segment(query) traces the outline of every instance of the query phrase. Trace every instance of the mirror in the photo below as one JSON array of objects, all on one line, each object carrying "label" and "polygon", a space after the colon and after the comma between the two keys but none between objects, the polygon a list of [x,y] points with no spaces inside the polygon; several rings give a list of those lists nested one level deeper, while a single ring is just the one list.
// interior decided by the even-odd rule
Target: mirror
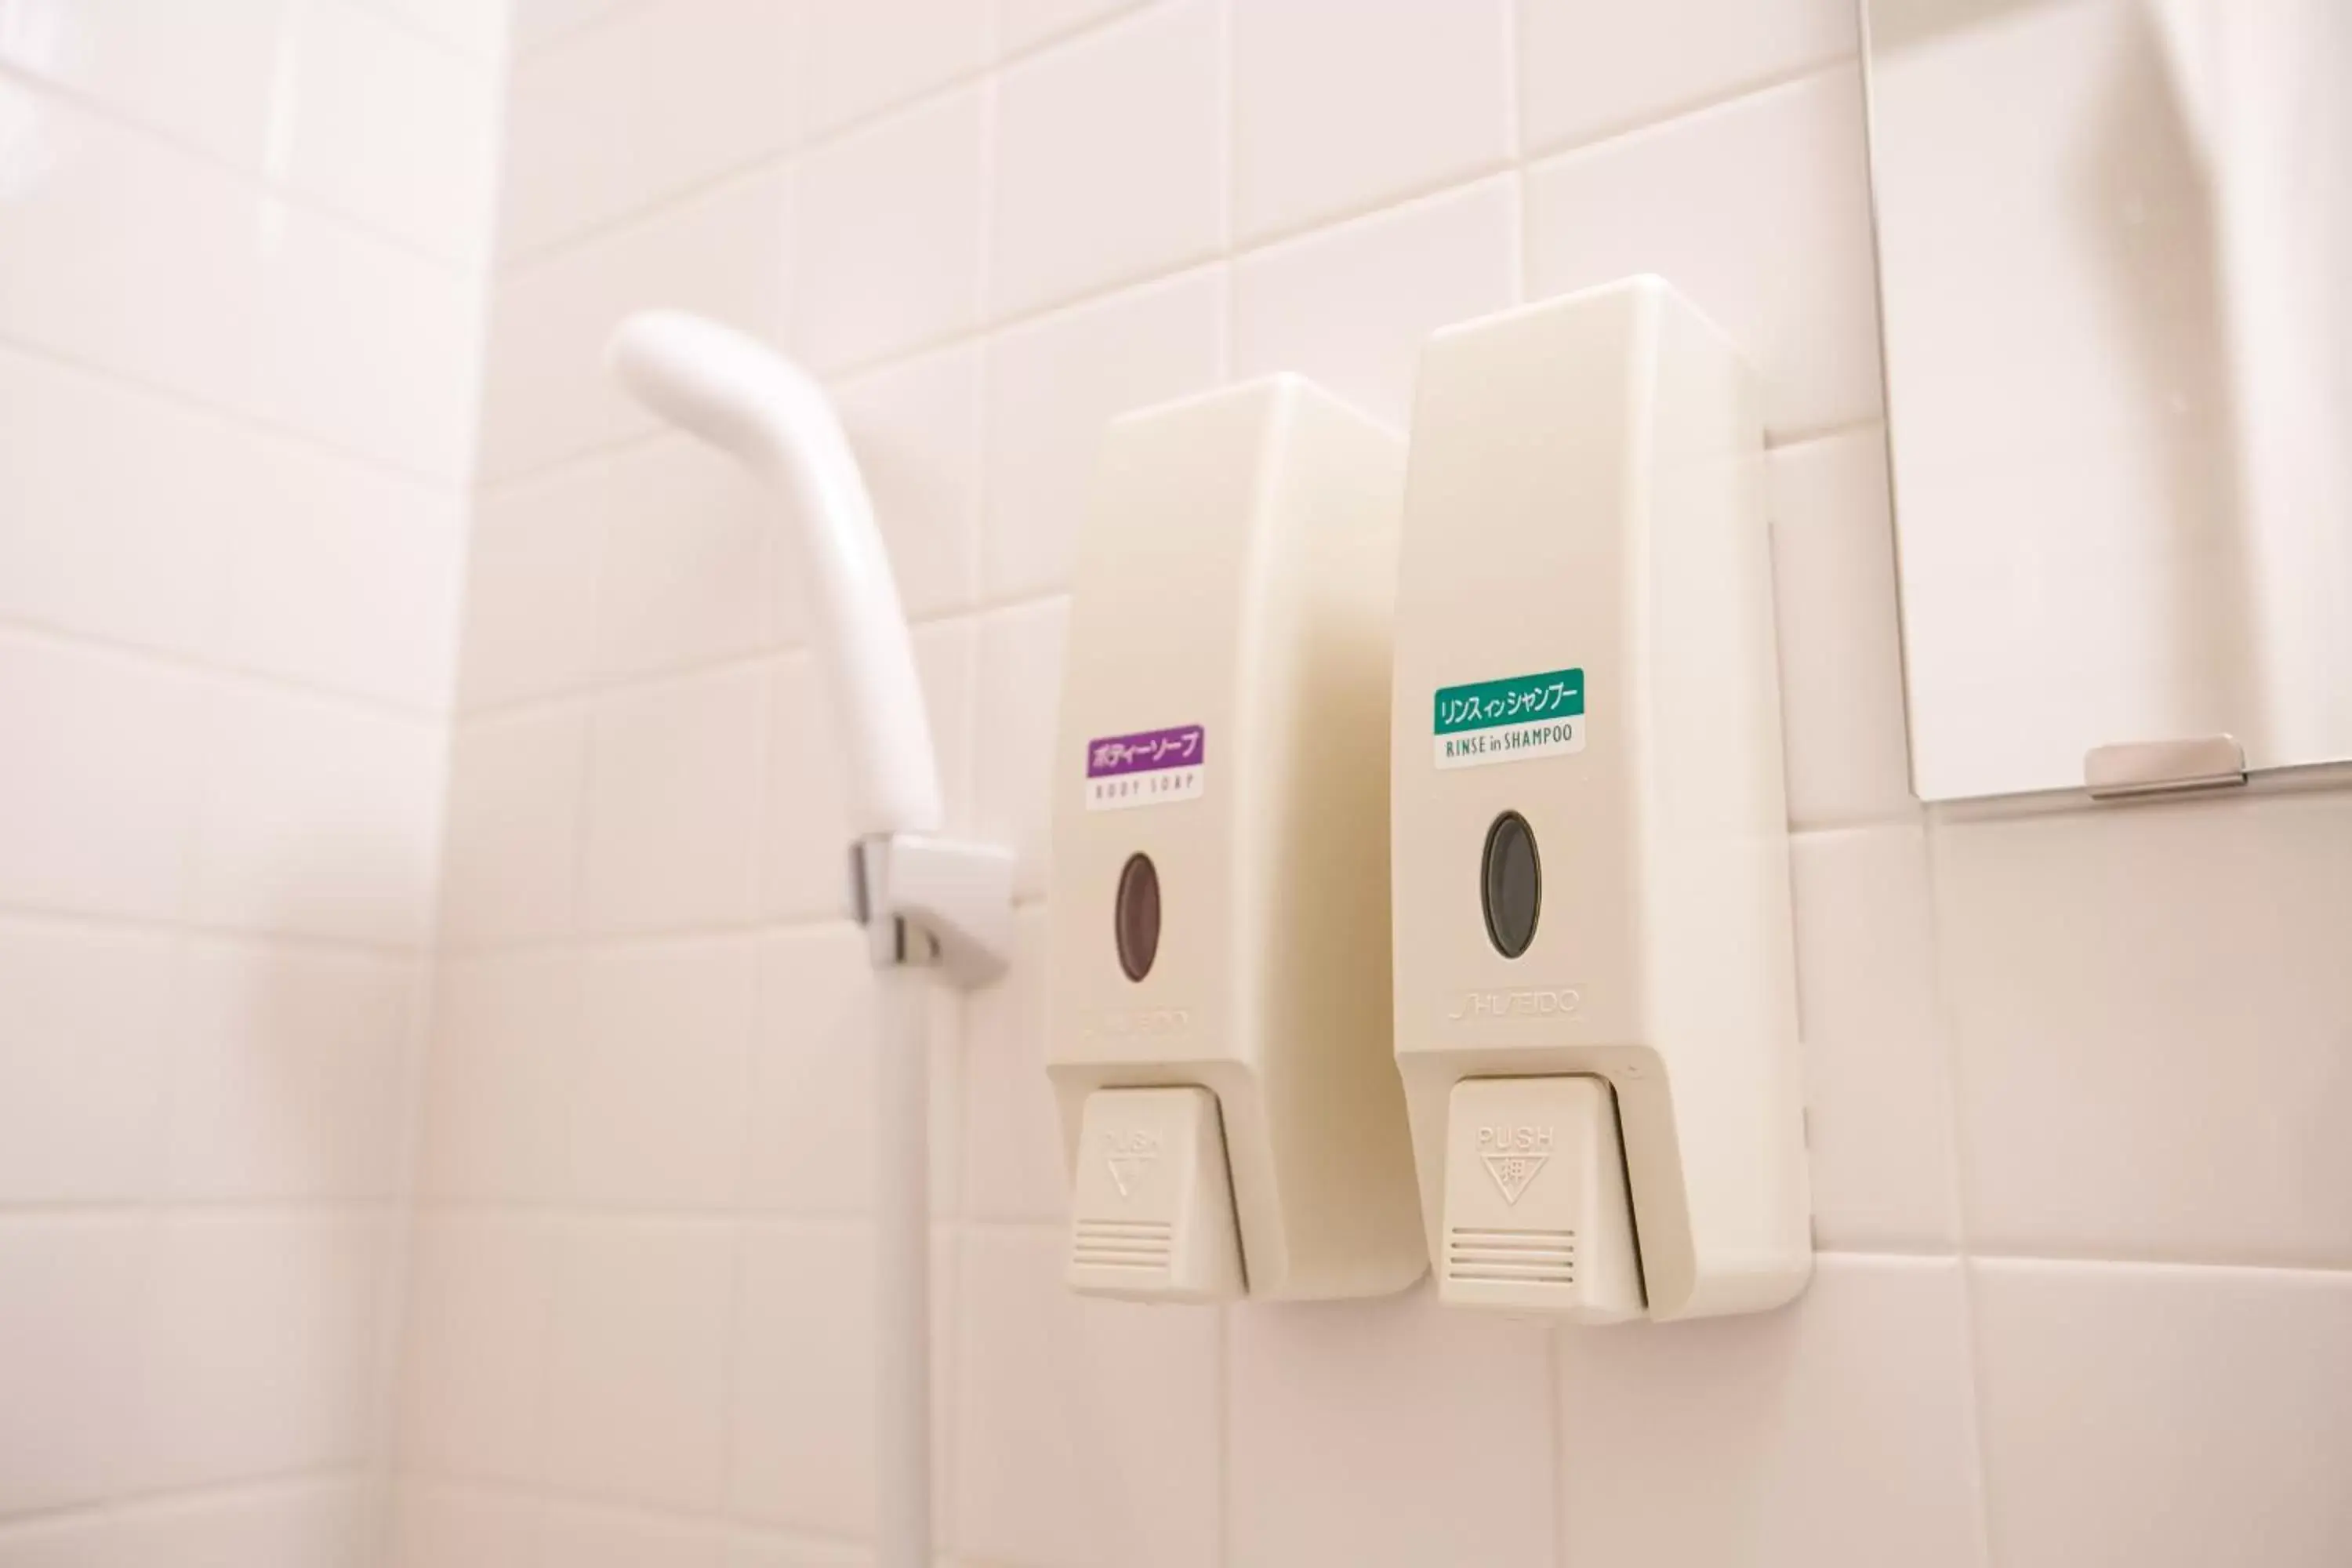
[{"label": "mirror", "polygon": [[2352,5],[2341,0],[1863,0],[1913,784],[1929,801],[2081,786],[2094,748],[2230,735],[2252,770],[2352,758]]}]

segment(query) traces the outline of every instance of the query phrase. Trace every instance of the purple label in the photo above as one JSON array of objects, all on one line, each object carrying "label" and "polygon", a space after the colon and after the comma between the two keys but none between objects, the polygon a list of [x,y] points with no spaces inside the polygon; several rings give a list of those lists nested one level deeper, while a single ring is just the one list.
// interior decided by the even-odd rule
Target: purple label
[{"label": "purple label", "polygon": [[1093,779],[1198,766],[1203,762],[1205,728],[1196,724],[1094,740],[1088,744],[1087,775]]}]

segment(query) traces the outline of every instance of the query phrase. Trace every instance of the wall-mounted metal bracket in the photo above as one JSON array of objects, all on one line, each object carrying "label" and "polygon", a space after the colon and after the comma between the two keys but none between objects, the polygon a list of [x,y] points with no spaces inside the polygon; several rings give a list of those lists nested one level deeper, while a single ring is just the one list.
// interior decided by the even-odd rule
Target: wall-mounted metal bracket
[{"label": "wall-mounted metal bracket", "polygon": [[2084,757],[2084,787],[2094,799],[2115,799],[2243,785],[2247,779],[2243,748],[2232,736],[2222,734],[2181,740],[2122,743],[2091,748]]},{"label": "wall-mounted metal bracket", "polygon": [[934,963],[950,983],[969,990],[1002,976],[1009,963],[1012,942],[1012,851],[1003,847],[900,833],[860,840],[853,849],[858,919],[871,933],[876,963]]}]

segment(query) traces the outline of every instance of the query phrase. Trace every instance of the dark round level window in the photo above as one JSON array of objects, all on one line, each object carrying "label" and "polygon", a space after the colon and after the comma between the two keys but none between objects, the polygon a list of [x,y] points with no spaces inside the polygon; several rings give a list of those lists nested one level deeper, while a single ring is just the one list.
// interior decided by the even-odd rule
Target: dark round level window
[{"label": "dark round level window", "polygon": [[1149,973],[1155,958],[1160,932],[1161,916],[1160,885],[1154,864],[1148,856],[1138,852],[1126,862],[1118,880],[1114,910],[1115,939],[1121,968],[1130,981],[1140,981]]},{"label": "dark round level window", "polygon": [[1482,900],[1486,931],[1495,948],[1507,958],[1517,958],[1525,952],[1536,932],[1541,900],[1541,867],[1534,836],[1527,821],[1516,812],[1506,812],[1496,818],[1486,836],[1482,858]]}]

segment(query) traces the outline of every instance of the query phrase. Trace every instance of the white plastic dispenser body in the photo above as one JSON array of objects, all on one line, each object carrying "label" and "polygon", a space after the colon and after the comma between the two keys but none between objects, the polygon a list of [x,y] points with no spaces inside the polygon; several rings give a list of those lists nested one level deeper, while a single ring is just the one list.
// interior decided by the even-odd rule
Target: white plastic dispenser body
[{"label": "white plastic dispenser body", "polygon": [[1707,321],[1660,280],[1643,277],[1445,330],[1424,349],[1416,388],[1395,643],[1392,752],[1396,1049],[1409,1100],[1432,1258],[1445,1300],[1602,1323],[1634,1315],[1668,1319],[1767,1309],[1801,1291],[1811,1271],[1810,1214],[1795,1008],[1778,679],[1758,393],[1737,353]]},{"label": "white plastic dispenser body", "polygon": [[1297,377],[1276,377],[1126,416],[1107,431],[1078,555],[1053,775],[1049,1062],[1075,1182],[1068,1283],[1085,1292],[1156,1300],[1366,1297],[1402,1289],[1426,1267],[1418,1197],[1391,1026],[1388,836],[1390,641],[1403,461],[1396,437]]}]

